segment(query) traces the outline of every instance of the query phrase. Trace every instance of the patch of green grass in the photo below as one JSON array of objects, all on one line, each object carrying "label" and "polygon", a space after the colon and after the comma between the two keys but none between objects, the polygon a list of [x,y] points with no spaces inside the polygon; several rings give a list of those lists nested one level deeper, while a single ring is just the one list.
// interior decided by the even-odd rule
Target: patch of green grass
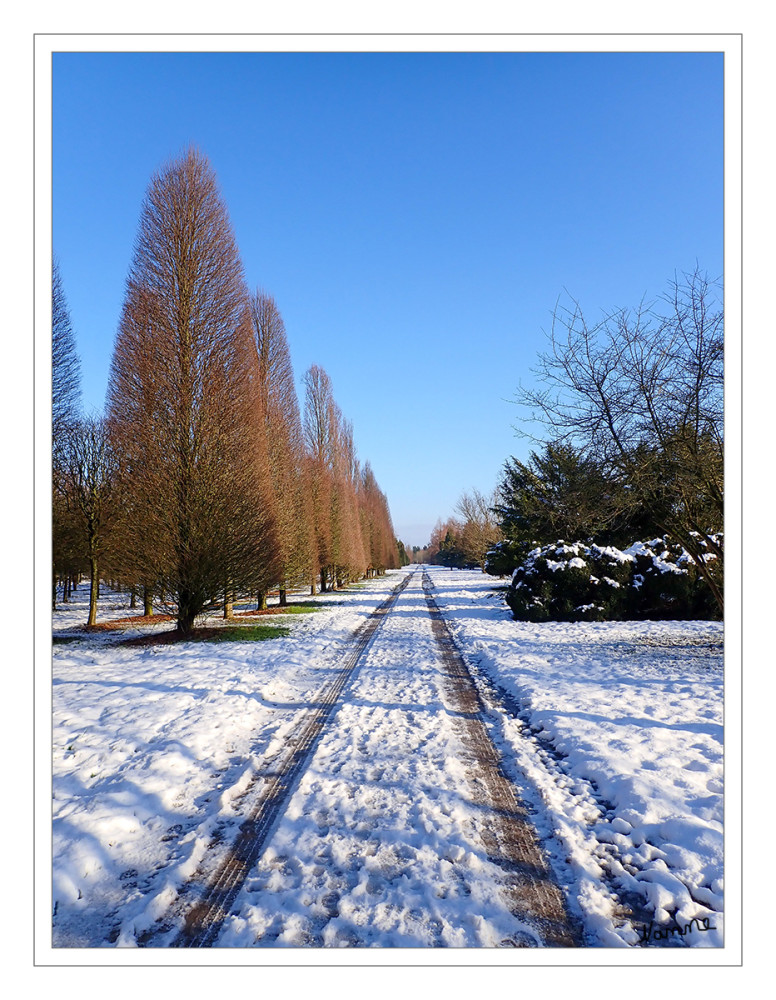
[{"label": "patch of green grass", "polygon": [[285,637],[291,634],[290,628],[282,626],[259,624],[261,625],[248,624],[250,625],[240,625],[220,627],[212,630],[208,630],[208,634],[200,637],[193,634],[192,638],[202,641],[213,641],[217,642],[232,641],[244,642],[249,641],[261,641]]},{"label": "patch of green grass", "polygon": [[[282,606],[274,604],[258,612],[260,615],[269,616],[287,614],[299,614],[310,613],[324,609],[330,605],[320,602],[312,600]],[[255,605],[249,605],[235,605],[235,609],[241,615],[250,615],[256,613]]]},{"label": "patch of green grass", "polygon": [[83,637],[79,636],[65,636],[54,635],[52,638],[52,644],[58,644],[69,643],[81,641]]}]

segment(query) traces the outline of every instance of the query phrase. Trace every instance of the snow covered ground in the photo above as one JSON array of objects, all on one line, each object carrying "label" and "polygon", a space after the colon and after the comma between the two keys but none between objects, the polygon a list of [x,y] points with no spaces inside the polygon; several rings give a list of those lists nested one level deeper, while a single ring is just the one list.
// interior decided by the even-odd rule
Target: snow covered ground
[{"label": "snow covered ground", "polygon": [[698,946],[720,946],[723,942],[723,625],[715,622],[516,623],[488,593],[494,585],[479,573],[437,570],[437,598],[470,662],[512,697],[520,718],[505,718],[502,737],[516,768],[542,798],[536,824],[552,833],[558,850],[568,858],[576,894],[587,924],[604,944],[614,944],[609,891],[624,891],[642,902],[654,923],[652,943],[677,943],[678,933],[663,929],[692,924],[683,943]]},{"label": "snow covered ground", "polygon": [[[435,596],[492,705],[489,730],[532,815],[589,947],[638,947],[640,935],[654,947],[722,945],[722,626],[715,623],[641,623],[523,624],[513,622],[492,577],[431,567]],[[135,947],[171,913],[182,885],[208,858],[212,840],[227,842],[239,824],[243,798],[260,766],[284,741],[334,670],[350,636],[406,573],[404,569],[344,593],[317,596],[321,612],[277,619],[292,629],[289,637],[260,642],[196,643],[139,647],[117,645],[117,633],[92,633],[82,639],[68,629],[84,621],[88,587],[79,588],[76,604],[54,615],[55,642],[53,672],[53,947]],[[512,913],[500,890],[501,874],[484,852],[477,831],[483,817],[469,792],[455,722],[443,698],[439,662],[418,571],[378,630],[258,863],[244,884],[216,943],[222,948],[429,947],[480,948],[529,943],[537,936]],[[101,598],[99,621],[129,614],[124,596],[108,593]],[[619,897],[645,921],[638,933],[618,912]],[[170,942],[159,932],[148,942],[161,947]]]}]

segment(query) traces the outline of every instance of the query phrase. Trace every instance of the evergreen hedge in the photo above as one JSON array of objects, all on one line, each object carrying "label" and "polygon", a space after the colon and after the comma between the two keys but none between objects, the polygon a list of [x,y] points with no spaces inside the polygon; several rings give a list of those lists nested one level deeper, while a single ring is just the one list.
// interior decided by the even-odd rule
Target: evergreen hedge
[{"label": "evergreen hedge", "polygon": [[569,543],[562,540],[534,548],[514,571],[506,599],[515,619],[534,622],[551,621],[657,620],[710,619],[716,616],[716,606],[710,591],[688,553],[680,546],[663,537],[644,542],[635,542],[626,550],[580,541]]}]

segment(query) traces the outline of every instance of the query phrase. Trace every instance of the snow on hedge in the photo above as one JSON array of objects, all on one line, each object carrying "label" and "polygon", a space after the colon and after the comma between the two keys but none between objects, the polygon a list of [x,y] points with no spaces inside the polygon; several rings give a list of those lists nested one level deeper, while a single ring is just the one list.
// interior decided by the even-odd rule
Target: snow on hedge
[{"label": "snow on hedge", "polygon": [[[513,572],[507,601],[516,619],[534,621],[621,620],[648,618],[667,619],[714,618],[714,608],[709,591],[689,553],[681,546],[664,538],[635,542],[623,551],[613,546],[579,541],[569,543],[563,540],[533,548]],[[715,558],[710,552],[706,559]]]}]

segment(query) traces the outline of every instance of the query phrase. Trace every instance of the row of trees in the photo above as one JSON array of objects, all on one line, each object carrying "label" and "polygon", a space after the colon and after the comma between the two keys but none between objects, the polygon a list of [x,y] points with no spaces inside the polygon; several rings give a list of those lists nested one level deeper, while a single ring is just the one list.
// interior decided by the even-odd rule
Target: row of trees
[{"label": "row of trees", "polygon": [[527,435],[540,446],[523,462],[511,457],[504,466],[493,500],[487,503],[476,493],[458,503],[459,518],[437,523],[427,551],[431,560],[447,565],[484,565],[479,553],[489,541],[492,549],[485,562],[489,571],[501,575],[512,571],[532,548],[562,539],[620,546],[659,536],[679,545],[690,555],[721,616],[724,608],[723,564],[724,490],[724,373],[723,312],[715,284],[697,269],[674,280],[660,302],[606,314],[595,324],[588,323],[578,303],[555,307],[549,342],[534,371],[537,388],[520,389],[517,401],[528,409],[528,417],[542,426],[541,435]]},{"label": "row of trees", "polygon": [[335,403],[329,376],[315,365],[306,373],[304,411],[300,412],[283,320],[272,297],[260,289],[250,296],[227,212],[208,161],[193,148],[152,177],[142,209],[112,361],[105,418],[78,420],[77,361],[58,274],[54,277],[54,572],[66,581],[87,562],[91,573],[93,606],[102,572],[143,594],[147,614],[154,599],[175,609],[178,631],[189,634],[198,615],[222,601],[227,615],[236,595],[252,594],[263,607],[269,589],[278,587],[282,604],[289,588],[304,585],[325,590],[397,565],[398,555],[387,502],[369,466],[357,460],[352,427]]}]

